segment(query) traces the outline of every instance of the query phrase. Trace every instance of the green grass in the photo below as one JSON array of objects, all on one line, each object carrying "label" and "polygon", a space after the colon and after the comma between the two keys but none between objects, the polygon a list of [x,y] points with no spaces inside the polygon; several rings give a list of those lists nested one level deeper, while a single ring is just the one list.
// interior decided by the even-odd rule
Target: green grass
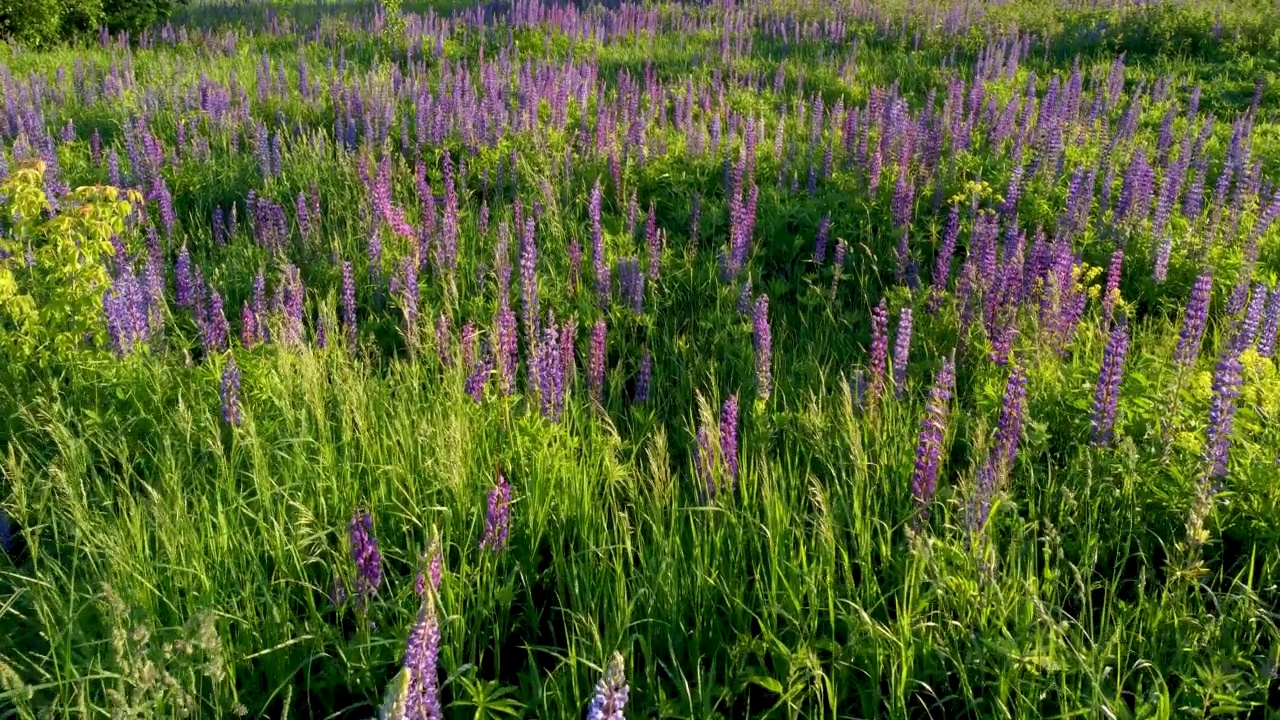
[{"label": "green grass", "polygon": [[[912,239],[927,290],[913,294],[894,282],[893,159],[874,194],[861,175],[840,169],[812,195],[778,188],[773,132],[784,104],[800,170],[820,159],[795,111],[799,92],[852,106],[896,82],[913,109],[933,90],[941,102],[952,67],[966,75],[997,29],[1016,25],[1046,38],[1011,78],[988,83],[1001,100],[1067,77],[1077,55],[1088,84],[1128,51],[1127,92],[1172,75],[1171,99],[1143,106],[1134,142],[1152,148],[1165,110],[1202,84],[1201,114],[1216,113],[1206,205],[1231,134],[1230,121],[1248,108],[1255,78],[1277,76],[1275,22],[1264,5],[1224,4],[1224,39],[1212,40],[1213,12],[1194,6],[1099,12],[1019,2],[996,8],[965,37],[898,29],[904,8],[885,3],[886,27],[859,26],[857,48],[756,36],[751,53],[721,62],[717,9],[696,10],[707,30],[587,41],[547,27],[512,31],[512,57],[554,73],[564,62],[594,60],[605,90],[555,128],[547,104],[537,126],[473,148],[450,136],[451,156],[464,159],[459,273],[449,282],[423,274],[421,352],[409,352],[386,281],[408,244],[383,230],[385,264],[376,283],[368,272],[368,199],[355,156],[335,148],[327,63],[343,48],[346,82],[389,93],[395,75],[421,77],[434,91],[443,60],[415,59],[360,25],[365,9],[295,8],[296,31],[258,32],[266,7],[244,9],[234,53],[224,53],[225,33],[129,51],[134,80],[119,98],[47,102],[45,122],[55,131],[73,119],[78,138],[59,149],[63,177],[73,185],[106,181],[107,168],[88,159],[91,132],[123,154],[124,122],[149,108],[150,129],[172,149],[180,116],[211,142],[210,155],[164,168],[181,220],[163,249],[171,262],[184,244],[225,298],[233,329],[260,267],[273,287],[285,260],[298,265],[307,284],[308,337],[324,316],[331,346],[236,348],[244,422],[226,425],[218,392],[226,357],[201,358],[191,314],[170,304],[163,338],[129,358],[87,348],[41,368],[6,356],[0,364],[0,508],[21,527],[22,550],[0,557],[0,717],[372,717],[400,663],[420,603],[411,586],[431,540],[443,545],[441,667],[447,718],[580,717],[611,652],[626,657],[631,718],[1264,717],[1279,711],[1280,370],[1248,352],[1227,480],[1206,521],[1210,542],[1193,555],[1184,546],[1200,480],[1214,361],[1233,333],[1223,308],[1241,262],[1239,243],[1224,239],[1203,259],[1218,272],[1210,330],[1198,365],[1180,377],[1171,359],[1189,289],[1202,264],[1193,242],[1203,230],[1178,217],[1168,283],[1150,280],[1156,242],[1142,230],[1129,235],[1121,290],[1134,329],[1112,445],[1090,443],[1090,416],[1106,333],[1096,296],[1067,354],[1044,347],[1035,310],[1022,308],[1016,350],[1029,375],[1026,432],[979,552],[965,517],[1001,406],[1009,369],[992,364],[980,322],[962,329],[959,302],[949,295],[937,316],[923,308],[947,204],[933,212],[933,179],[917,188]],[[668,147],[643,165],[626,160],[616,189],[607,160],[571,136],[583,114],[593,138],[597,103],[623,92],[622,72],[642,88],[646,68],[667,84],[733,75],[727,106],[765,119],[758,156],[759,212],[749,276],[771,302],[774,393],[756,402],[751,319],[738,313],[739,286],[720,281],[717,256],[728,236],[722,158],[690,153],[683,132],[649,127]],[[610,323],[604,403],[590,401],[580,372],[560,423],[541,418],[522,374],[514,396],[466,397],[462,370],[441,367],[430,331],[438,314],[488,327],[498,306],[491,269],[497,224],[513,216],[541,203],[537,234],[541,308],[579,321],[578,368],[586,366],[586,331],[597,317]],[[627,195],[654,202],[669,241],[644,314],[599,309],[590,287],[588,190],[602,176],[610,258],[644,254],[643,241],[626,234]],[[246,224],[224,248],[212,242],[211,214],[253,191],[286,205],[315,182],[326,210],[318,232],[277,257],[253,244]],[[263,180],[243,128],[236,152],[227,130],[174,103],[202,80],[243,86],[253,120],[306,128],[325,141],[288,141],[281,176]],[[916,309],[907,391],[861,405],[849,379],[867,364],[870,310],[879,300]],[[909,487],[928,389],[942,359],[957,351],[958,374],[937,493],[924,522]],[[738,489],[709,500],[694,470],[695,435],[734,393],[743,403]],[[6,76],[71,89],[77,60],[101,77],[125,53],[88,44],[41,53],[0,45]],[[354,579],[345,527],[357,507],[372,511],[385,582],[370,606],[331,603],[333,583]],[[1111,158],[1095,138],[1066,145],[1066,174],[1029,178],[1019,208],[1024,229],[1054,228],[1071,170]],[[981,180],[1002,196],[1013,166],[1008,144],[947,154],[944,199]],[[481,552],[486,496],[500,471],[514,486],[510,550]],[[1251,141],[1269,179],[1280,173],[1280,93],[1268,84]],[[442,45],[447,61],[498,57],[509,44],[505,26],[456,30]],[[339,271],[333,258],[355,261],[361,334],[357,349],[338,343]],[[815,226],[828,213],[851,258],[839,276],[810,262]],[[1104,271],[1117,231],[1096,215],[1075,248]],[[257,99],[254,76],[263,55],[285,71],[290,96]],[[410,159],[396,155],[395,200],[417,222]],[[1266,233],[1254,277],[1271,282],[1280,269],[1280,232]],[[652,400],[630,402],[643,350],[655,360]],[[569,241],[585,246],[582,289],[569,287]],[[225,17],[198,3],[179,17],[194,28]],[[297,92],[300,61],[323,88],[314,101]],[[698,244],[686,232],[694,192],[704,198]],[[421,153],[438,194],[444,147]],[[519,189],[491,182],[515,152]],[[791,16],[827,12],[812,3],[778,6]],[[482,200],[493,213],[488,234],[478,228]],[[773,71],[782,62],[784,94],[773,94]],[[1095,38],[1097,16],[1113,23]]]}]

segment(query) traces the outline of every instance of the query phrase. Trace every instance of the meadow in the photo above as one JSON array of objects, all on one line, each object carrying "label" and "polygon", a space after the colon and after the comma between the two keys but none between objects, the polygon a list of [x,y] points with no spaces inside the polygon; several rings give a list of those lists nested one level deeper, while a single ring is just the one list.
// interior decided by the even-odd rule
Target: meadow
[{"label": "meadow", "polygon": [[322,3],[204,2],[137,36],[107,34],[40,51],[0,42],[0,718],[1076,718],[1272,717],[1280,713],[1280,285],[1280,16],[1273,2],[725,0],[711,3]]}]

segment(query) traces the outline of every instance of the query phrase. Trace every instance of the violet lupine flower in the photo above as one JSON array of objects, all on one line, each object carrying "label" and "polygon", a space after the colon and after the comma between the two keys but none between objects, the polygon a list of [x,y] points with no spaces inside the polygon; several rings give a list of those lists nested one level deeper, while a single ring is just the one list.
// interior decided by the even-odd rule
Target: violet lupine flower
[{"label": "violet lupine flower", "polygon": [[437,245],[437,263],[445,272],[451,272],[457,265],[457,245],[459,218],[459,203],[454,176],[454,165],[450,153],[446,150],[443,162],[444,196],[444,208],[440,241]]},{"label": "violet lupine flower", "polygon": [[753,337],[756,358],[757,396],[759,400],[763,401],[768,399],[771,393],[772,385],[772,348],[771,329],[768,317],[768,309],[769,303],[767,295],[761,295],[755,301],[752,315]]},{"label": "violet lupine flower", "polygon": [[701,209],[701,198],[700,193],[695,192],[692,198],[691,203],[689,226],[689,236],[690,242],[696,249],[699,234]]},{"label": "violet lupine flower", "polygon": [[1114,315],[1114,310],[1120,298],[1119,283],[1124,254],[1124,250],[1116,250],[1113,254],[1109,266],[1102,300],[1106,324],[1109,325]]},{"label": "violet lupine flower", "polygon": [[656,224],[656,204],[651,200],[645,229],[646,243],[648,251],[648,262],[646,270],[647,278],[650,282],[657,282],[660,276],[661,253],[662,247],[662,234]]},{"label": "violet lupine flower", "polygon": [[428,579],[432,589],[438,589],[441,583],[443,564],[443,557],[438,538],[433,538],[423,559],[418,572],[415,577],[414,591],[419,598],[425,597]]},{"label": "violet lupine flower", "polygon": [[918,438],[916,458],[911,480],[911,492],[927,514],[927,507],[933,495],[938,477],[954,376],[954,361],[948,357],[943,363],[936,376],[926,407],[925,417]]},{"label": "violet lupine flower", "polygon": [[603,397],[606,357],[606,325],[604,320],[600,319],[593,325],[590,341],[590,353],[588,363],[588,387],[593,400],[599,403],[603,403]]},{"label": "violet lupine flower", "polygon": [[969,526],[972,531],[979,532],[984,528],[990,513],[990,507],[998,485],[1006,479],[1013,466],[1023,426],[1027,376],[1021,365],[1015,365],[1007,383],[992,445],[977,477],[977,492],[969,511]]},{"label": "violet lupine flower", "polygon": [[208,297],[208,303],[198,319],[201,340],[204,351],[208,355],[227,349],[230,329],[224,311],[221,295],[210,286]]},{"label": "violet lupine flower", "polygon": [[465,382],[464,390],[475,402],[481,402],[484,390],[492,373],[494,361],[490,352],[482,349],[479,355],[471,366],[471,371]]},{"label": "violet lupine flower", "polygon": [[406,645],[403,667],[407,675],[407,685],[403,701],[403,719],[426,720],[439,720],[443,717],[439,694],[439,679],[438,660],[441,633],[434,595],[425,599],[420,608],[417,620],[410,632]]},{"label": "violet lupine flower", "polygon": [[1104,355],[1097,382],[1092,417],[1092,433],[1095,444],[1105,445],[1111,442],[1124,366],[1130,340],[1127,324],[1123,317],[1112,330],[1104,350]]},{"label": "violet lupine flower", "polygon": [[185,244],[180,251],[175,266],[175,302],[180,308],[189,309],[193,306],[197,290],[194,286],[190,254]]},{"label": "violet lupine flower", "polygon": [[737,395],[733,394],[725,402],[722,407],[720,423],[720,452],[731,491],[736,485],[739,468],[738,437],[737,429],[739,416],[739,409]]},{"label": "violet lupine flower", "polygon": [[1266,308],[1265,317],[1257,343],[1257,351],[1260,356],[1266,358],[1274,358],[1277,341],[1277,335],[1280,330],[1280,284],[1275,289],[1271,290]]},{"label": "violet lupine flower", "polygon": [[1206,327],[1213,279],[1211,270],[1207,270],[1195,280],[1185,313],[1175,354],[1175,363],[1182,368],[1187,368],[1194,364],[1199,355]]},{"label": "violet lupine flower", "polygon": [[356,595],[365,603],[376,593],[381,583],[382,575],[382,560],[377,541],[373,534],[373,519],[369,513],[358,508],[353,515],[348,527],[349,538],[352,557],[356,572]]},{"label": "violet lupine flower", "polygon": [[830,226],[830,214],[826,214],[819,222],[815,240],[814,254],[813,257],[815,264],[821,265],[825,262]]},{"label": "violet lupine flower", "polygon": [[904,392],[913,324],[912,309],[908,306],[901,309],[893,357],[893,375],[896,391],[900,396]]},{"label": "violet lupine flower", "polygon": [[610,270],[606,257],[606,251],[604,245],[601,213],[602,193],[598,179],[591,190],[589,205],[589,218],[591,226],[592,244],[592,260],[596,278],[596,288],[601,305],[607,307],[611,283]]},{"label": "violet lupine flower", "polygon": [[357,323],[355,299],[355,289],[353,269],[350,261],[344,261],[342,265],[342,275],[341,320],[346,336],[348,347],[354,350],[357,340]]},{"label": "violet lupine flower", "polygon": [[316,321],[315,342],[316,347],[320,349],[325,349],[328,345],[328,332],[326,323],[323,316],[319,316]]},{"label": "violet lupine flower", "polygon": [[637,404],[643,404],[647,402],[649,397],[652,375],[652,359],[650,350],[646,349],[642,357],[636,380],[634,397]]},{"label": "violet lupine flower", "polygon": [[625,720],[624,711],[628,698],[629,688],[625,679],[622,656],[615,651],[604,674],[596,686],[595,695],[588,707],[587,720]]},{"label": "violet lupine flower", "polygon": [[250,305],[247,301],[242,304],[241,321],[242,325],[241,330],[241,343],[247,349],[251,349],[259,343],[260,337],[257,325],[257,320]]},{"label": "violet lupine flower", "polygon": [[871,376],[868,391],[873,399],[883,390],[888,361],[888,317],[886,300],[882,300],[871,312],[871,343],[869,365],[869,371]]},{"label": "violet lupine flower", "polygon": [[530,384],[536,388],[538,394],[539,406],[542,416],[554,422],[558,421],[563,410],[567,377],[564,358],[565,344],[572,353],[572,338],[569,327],[562,332],[553,321],[549,321],[543,331],[541,339],[535,342],[532,352],[533,356],[528,368],[530,375]]},{"label": "violet lupine flower", "polygon": [[499,473],[495,484],[488,494],[488,503],[485,524],[485,532],[479,545],[480,549],[500,553],[506,550],[509,536],[511,487],[505,478]]},{"label": "violet lupine flower", "polygon": [[241,374],[235,362],[234,357],[229,356],[222,376],[221,385],[222,412],[225,423],[234,426],[240,423],[239,393],[241,381]]},{"label": "violet lupine flower", "polygon": [[1210,407],[1205,449],[1205,460],[1208,467],[1208,476],[1211,481],[1217,481],[1226,475],[1229,450],[1236,404],[1242,383],[1241,372],[1242,368],[1238,358],[1238,350],[1228,347],[1216,366],[1212,382],[1213,395]]},{"label": "violet lupine flower", "polygon": [[838,239],[834,253],[833,264],[836,272],[840,273],[844,267],[847,254],[847,245],[845,239]]},{"label": "violet lupine flower", "polygon": [[1238,353],[1242,352],[1252,346],[1256,340],[1260,330],[1268,294],[1267,285],[1259,281],[1255,286],[1246,311],[1239,323],[1236,335],[1232,341],[1234,349]]},{"label": "violet lupine flower", "polygon": [[519,282],[521,291],[523,320],[527,339],[530,344],[536,341],[539,305],[536,268],[537,264],[537,251],[534,219],[528,218],[525,222],[521,239],[519,262]]},{"label": "violet lupine flower", "polygon": [[418,263],[412,255],[406,255],[401,262],[398,284],[399,294],[399,301],[404,319],[404,331],[407,342],[410,347],[416,349],[418,342],[418,304],[419,298]]},{"label": "violet lupine flower", "polygon": [[936,314],[941,305],[943,295],[945,294],[951,270],[952,257],[954,253],[959,233],[960,220],[958,204],[953,204],[945,225],[941,244],[936,261],[930,295],[926,308],[929,313]]},{"label": "violet lupine flower", "polygon": [[1163,284],[1167,278],[1168,267],[1170,259],[1172,247],[1172,237],[1166,236],[1157,249],[1153,269],[1153,280],[1158,284]]}]

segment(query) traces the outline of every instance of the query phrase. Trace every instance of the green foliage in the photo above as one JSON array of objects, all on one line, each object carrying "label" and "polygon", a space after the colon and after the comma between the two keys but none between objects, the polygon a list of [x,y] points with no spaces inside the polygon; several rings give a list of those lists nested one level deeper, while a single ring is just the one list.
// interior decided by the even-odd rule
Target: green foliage
[{"label": "green foliage", "polygon": [[7,198],[0,221],[0,248],[5,256],[0,262],[0,349],[22,360],[44,360],[69,354],[79,348],[100,342],[104,331],[100,300],[109,280],[105,262],[113,254],[112,237],[124,232],[126,218],[141,199],[135,191],[123,192],[108,186],[81,186],[67,197],[55,215],[41,186],[45,166],[38,163],[16,170],[0,188],[0,197]]},{"label": "green foliage", "polygon": [[112,31],[138,32],[170,16],[177,5],[183,4],[188,0],[7,0],[0,4],[0,38],[9,38],[24,45],[39,47],[80,36],[105,26]]}]

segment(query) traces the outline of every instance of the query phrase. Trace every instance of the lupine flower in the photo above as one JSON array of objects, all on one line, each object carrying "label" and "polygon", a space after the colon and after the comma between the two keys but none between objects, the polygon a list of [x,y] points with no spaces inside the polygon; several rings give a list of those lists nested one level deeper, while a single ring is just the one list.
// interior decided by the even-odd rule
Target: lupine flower
[{"label": "lupine flower", "polygon": [[637,376],[635,387],[635,402],[639,404],[645,403],[648,401],[652,376],[652,359],[650,351],[646,349],[642,357]]},{"label": "lupine flower", "polygon": [[328,344],[328,330],[323,316],[319,316],[316,321],[315,346],[321,349],[327,348]]},{"label": "lupine flower", "polygon": [[992,446],[977,476],[977,492],[969,511],[969,523],[971,531],[978,532],[985,526],[997,486],[1007,477],[1013,466],[1022,431],[1026,393],[1027,372],[1020,366],[1015,365],[1008,380],[1003,398]]},{"label": "lupine flower", "polygon": [[662,247],[662,233],[658,229],[656,223],[656,204],[651,200],[649,208],[645,231],[646,243],[648,250],[647,279],[651,282],[657,282],[660,276],[661,251]]},{"label": "lupine flower", "polygon": [[233,356],[229,356],[224,370],[221,382],[222,411],[224,420],[228,425],[239,425],[240,421],[239,394],[241,379],[241,375]]},{"label": "lupine flower", "polygon": [[1093,439],[1096,444],[1103,445],[1110,443],[1116,415],[1116,410],[1129,342],[1129,334],[1127,325],[1123,318],[1112,330],[1105,348],[1096,388],[1092,420]]},{"label": "lupine flower", "polygon": [[904,392],[913,324],[912,311],[910,307],[903,307],[900,314],[897,335],[895,343],[893,359],[893,374],[896,391],[900,394]]},{"label": "lupine flower", "polygon": [[602,403],[603,397],[606,357],[606,324],[602,318],[593,325],[590,341],[590,352],[588,364],[588,385],[590,394],[595,402]]},{"label": "lupine flower", "polygon": [[344,261],[342,265],[342,295],[341,300],[342,324],[345,331],[348,347],[354,349],[357,341],[357,323],[355,299],[355,289],[353,269],[350,261]]},{"label": "lupine flower", "polygon": [[1108,270],[1104,293],[1102,300],[1106,322],[1108,326],[1113,318],[1115,308],[1120,299],[1119,283],[1124,254],[1124,250],[1116,250],[1112,256]]},{"label": "lupine flower", "polygon": [[403,667],[407,677],[403,706],[405,720],[441,720],[442,710],[439,695],[438,657],[441,633],[434,594],[422,601],[417,619],[408,637],[403,663]]},{"label": "lupine flower", "polygon": [[729,397],[722,406],[720,425],[720,453],[728,480],[730,489],[735,487],[738,476],[739,462],[737,424],[738,426],[739,411],[737,395],[735,394]]},{"label": "lupine flower", "polygon": [[497,481],[489,493],[484,535],[479,545],[480,549],[500,553],[506,550],[508,541],[510,518],[511,486],[499,472]]},{"label": "lupine flower", "polygon": [[442,580],[443,558],[438,538],[433,538],[423,559],[415,580],[414,590],[417,597],[425,597],[428,579],[433,589],[438,589]]},{"label": "lupine flower", "polygon": [[954,362],[948,357],[937,374],[926,407],[925,417],[918,440],[915,464],[911,480],[911,490],[918,503],[926,509],[933,495],[938,477],[954,376]]},{"label": "lupine flower", "polygon": [[194,285],[193,281],[191,260],[188,248],[184,245],[180,251],[175,266],[175,302],[181,308],[188,309],[192,307],[198,290]]},{"label": "lupine flower", "polygon": [[829,237],[830,223],[830,214],[826,214],[819,222],[815,240],[814,255],[813,257],[815,264],[821,265],[825,262],[827,245]]},{"label": "lupine flower", "polygon": [[537,276],[537,251],[534,218],[528,218],[525,222],[521,239],[519,262],[519,282],[521,291],[523,320],[526,336],[531,345],[536,339],[539,308]]},{"label": "lupine flower", "polygon": [[365,603],[378,590],[382,577],[382,561],[377,541],[373,534],[373,519],[368,512],[358,509],[353,515],[348,527],[352,557],[356,572],[356,594]]},{"label": "lupine flower", "polygon": [[755,300],[752,318],[753,336],[756,358],[757,395],[760,400],[767,400],[771,394],[772,384],[772,348],[771,329],[768,317],[768,307],[769,303],[767,295],[762,295]]},{"label": "lupine flower", "polygon": [[481,402],[484,389],[492,373],[494,361],[491,353],[482,350],[471,366],[471,370],[466,380],[464,389],[467,395],[477,402]]},{"label": "lupine flower", "polygon": [[882,299],[880,303],[871,312],[871,344],[869,365],[870,379],[868,390],[873,399],[883,390],[888,361],[888,317],[886,301]]},{"label": "lupine flower", "polygon": [[1236,353],[1242,352],[1252,346],[1257,339],[1263,318],[1265,307],[1267,303],[1268,292],[1266,284],[1259,281],[1254,287],[1252,295],[1247,308],[1239,323],[1236,335],[1232,341]]},{"label": "lupine flower", "polygon": [[1175,353],[1175,362],[1184,369],[1194,364],[1199,354],[1205,330],[1212,287],[1212,271],[1206,271],[1196,278],[1193,286],[1185,313],[1179,339]]},{"label": "lupine flower", "polygon": [[1266,308],[1265,317],[1257,343],[1257,351],[1260,356],[1266,358],[1272,358],[1275,354],[1278,331],[1280,331],[1280,285],[1270,291],[1269,298]]},{"label": "lupine flower", "polygon": [[954,253],[959,232],[959,205],[953,204],[944,228],[942,240],[935,266],[931,291],[927,306],[928,313],[936,313],[940,306],[942,298],[945,293],[951,270],[952,257]]},{"label": "lupine flower", "polygon": [[1205,457],[1210,481],[1217,481],[1226,475],[1229,450],[1236,404],[1242,382],[1240,373],[1242,368],[1238,358],[1238,349],[1228,347],[1215,368],[1212,384],[1213,394],[1210,407],[1205,450]]},{"label": "lupine flower", "polygon": [[1167,278],[1168,267],[1172,248],[1172,238],[1167,236],[1158,247],[1153,268],[1153,279],[1158,284],[1163,284]]},{"label": "lupine flower", "polygon": [[602,197],[600,184],[598,179],[591,190],[589,205],[589,218],[591,226],[592,244],[592,260],[596,278],[596,287],[601,306],[607,306],[609,296],[611,280],[604,244],[601,212]]},{"label": "lupine flower", "polygon": [[624,711],[628,698],[629,689],[625,678],[622,656],[615,651],[604,674],[596,686],[595,695],[588,707],[587,720],[625,720]]},{"label": "lupine flower", "polygon": [[847,245],[845,239],[838,239],[836,246],[833,260],[834,268],[838,274],[843,269],[847,254]]}]

